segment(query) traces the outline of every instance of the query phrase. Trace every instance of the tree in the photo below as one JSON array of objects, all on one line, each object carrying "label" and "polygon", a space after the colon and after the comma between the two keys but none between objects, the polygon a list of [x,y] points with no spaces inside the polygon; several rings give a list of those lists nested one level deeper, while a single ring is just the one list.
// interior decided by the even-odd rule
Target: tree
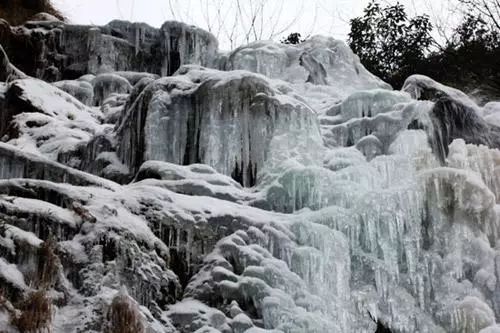
[{"label": "tree", "polygon": [[292,33],[290,33],[287,37],[282,39],[280,42],[284,44],[289,44],[296,45],[301,43],[305,41],[305,39],[302,39],[301,34],[296,32]]},{"label": "tree", "polygon": [[404,6],[399,3],[383,7],[375,1],[371,1],[365,9],[362,17],[355,18],[350,21],[351,27],[348,42],[353,51],[359,56],[362,63],[373,73],[395,86],[401,86],[406,76],[415,71],[418,66],[430,49],[433,39],[431,35],[432,25],[427,15],[420,15],[408,19]]},{"label": "tree", "polygon": [[475,97],[479,103],[500,98],[500,31],[480,16],[469,14],[464,17],[462,21],[454,30],[451,38],[443,49],[429,55],[421,69],[421,73],[430,76],[443,83],[457,87]]},{"label": "tree", "polygon": [[492,50],[500,46],[500,32],[493,26],[489,25],[487,21],[481,16],[475,16],[471,14],[467,14],[460,25],[455,29],[453,42],[455,47],[471,48],[478,47],[482,48],[485,50]]},{"label": "tree", "polygon": [[500,0],[457,0],[463,7],[468,16],[481,17],[485,24],[486,23],[496,28],[494,29],[500,30]]},{"label": "tree", "polygon": [[[192,22],[206,29],[213,34],[220,40],[227,42],[232,50],[242,44],[260,40],[270,40],[275,39],[280,36],[293,26],[299,19],[303,10],[304,3],[301,1],[301,6],[288,20],[283,15],[286,11],[287,0],[173,0],[169,0],[168,3],[169,14],[173,19],[185,22]],[[191,9],[192,2],[198,8],[201,13],[201,18],[192,17],[193,13]]]}]

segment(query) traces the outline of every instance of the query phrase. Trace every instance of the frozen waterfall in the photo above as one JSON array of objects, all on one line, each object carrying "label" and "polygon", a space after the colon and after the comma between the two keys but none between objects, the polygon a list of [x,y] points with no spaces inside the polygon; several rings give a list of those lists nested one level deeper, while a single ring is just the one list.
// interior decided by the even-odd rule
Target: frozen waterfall
[{"label": "frozen waterfall", "polygon": [[[0,291],[0,331],[17,333],[16,318],[31,312],[24,305],[41,290],[50,302],[51,316],[44,324],[51,332],[102,332],[121,308],[141,331],[160,333],[297,333],[375,332],[378,322],[394,332],[500,333],[500,144],[499,101],[479,106],[462,92],[419,75],[410,76],[398,92],[367,71],[345,43],[318,35],[296,46],[264,41],[242,46],[229,53],[219,53],[215,37],[202,29],[171,21],[157,29],[143,24],[114,21],[103,27],[70,25],[52,21],[36,21],[17,28],[1,22],[0,48]],[[19,55],[39,50],[38,59],[32,62]]]}]

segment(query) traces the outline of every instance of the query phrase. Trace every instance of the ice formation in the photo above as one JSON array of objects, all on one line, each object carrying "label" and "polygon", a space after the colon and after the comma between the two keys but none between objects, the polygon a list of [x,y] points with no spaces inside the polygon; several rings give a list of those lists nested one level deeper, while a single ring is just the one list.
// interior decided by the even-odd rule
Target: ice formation
[{"label": "ice formation", "polygon": [[[368,72],[344,43],[318,35],[296,46],[261,41],[219,54],[215,37],[201,29],[176,22],[166,22],[159,30],[140,23],[114,21],[103,27],[69,25],[42,15],[40,19],[15,28],[0,21],[0,138],[0,332],[17,333],[25,302],[38,292],[48,298],[55,310],[50,323],[52,332],[107,332],[127,319],[139,332],[174,333],[295,333],[374,332],[383,326],[394,332],[500,333],[500,252],[497,242],[500,230],[500,144],[499,101],[480,106],[462,92],[419,75],[411,76],[398,92]],[[19,55],[28,52],[34,53],[33,59]]]}]

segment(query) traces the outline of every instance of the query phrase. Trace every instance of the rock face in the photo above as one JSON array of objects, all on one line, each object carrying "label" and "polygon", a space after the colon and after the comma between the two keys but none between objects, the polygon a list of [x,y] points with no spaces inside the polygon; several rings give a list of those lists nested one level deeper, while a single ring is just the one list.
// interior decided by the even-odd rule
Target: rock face
[{"label": "rock face", "polygon": [[143,23],[132,23],[121,21],[114,21],[103,27],[67,25],[59,21],[32,21],[21,27],[11,27],[3,23],[0,28],[1,43],[11,57],[15,59],[14,64],[29,75],[49,81],[56,81],[64,79],[75,79],[82,75],[90,73],[95,74],[116,71],[128,71],[145,72],[163,75],[171,75],[183,64],[197,64],[209,67],[215,59],[218,47],[217,40],[210,34],[198,28],[177,22],[167,22],[159,29],[153,28]]},{"label": "rock face", "polygon": [[47,331],[58,332],[122,332],[125,328],[139,332],[164,333],[210,333],[441,332],[485,333],[498,331],[500,314],[500,251],[497,244],[500,234],[500,131],[497,125],[498,101],[480,107],[463,93],[420,75],[409,77],[402,91],[395,91],[365,70],[344,43],[317,36],[295,47],[260,41],[237,49],[228,55],[217,54],[217,42],[207,31],[170,21],[157,30],[144,24],[115,21],[103,27],[73,26],[49,19],[15,27],[1,23],[0,40],[7,53],[1,52],[0,96],[0,332]]}]

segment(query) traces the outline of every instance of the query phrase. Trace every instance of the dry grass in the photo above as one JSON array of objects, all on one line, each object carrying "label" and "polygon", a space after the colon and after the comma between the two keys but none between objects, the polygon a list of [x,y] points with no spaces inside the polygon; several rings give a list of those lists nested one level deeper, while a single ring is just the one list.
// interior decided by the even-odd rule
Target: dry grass
[{"label": "dry grass", "polygon": [[27,21],[35,15],[41,12],[44,12],[54,16],[64,21],[65,19],[64,15],[58,10],[54,7],[50,0],[11,0],[7,1],[0,1],[0,18],[4,19],[12,25],[18,25],[22,24]]},{"label": "dry grass", "polygon": [[142,317],[140,313],[137,305],[133,299],[123,290],[114,297],[107,314],[107,319],[108,321],[107,326],[104,330],[105,333],[144,333],[145,331],[144,325],[142,321]]},{"label": "dry grass", "polygon": [[12,324],[17,327],[21,333],[27,333],[50,332],[53,315],[53,308],[52,303],[45,290],[38,290],[40,291],[33,292],[27,296],[26,300],[19,305],[19,313],[13,320]]},{"label": "dry grass", "polygon": [[43,243],[39,250],[38,255],[38,265],[37,269],[38,275],[37,287],[44,289],[48,289],[53,287],[57,281],[59,270],[60,264],[60,260],[56,253],[57,243],[54,238],[50,237],[48,240]]}]

